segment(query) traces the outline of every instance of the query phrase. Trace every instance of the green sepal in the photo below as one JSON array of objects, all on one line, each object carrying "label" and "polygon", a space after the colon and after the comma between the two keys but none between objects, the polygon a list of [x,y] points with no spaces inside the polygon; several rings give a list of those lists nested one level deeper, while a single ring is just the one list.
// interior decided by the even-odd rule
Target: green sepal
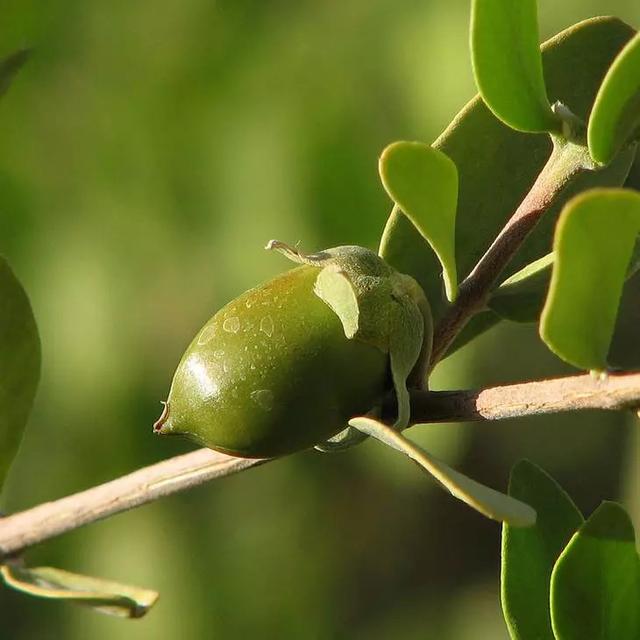
[{"label": "green sepal", "polygon": [[548,296],[540,319],[540,335],[550,349],[567,362],[583,369],[602,371],[606,369],[608,354],[624,282],[640,228],[640,194],[625,189],[598,189],[581,194],[568,203],[559,219],[554,240],[555,259]]},{"label": "green sepal", "polygon": [[591,155],[595,161],[605,165],[610,163],[623,146],[638,137],[640,122],[640,34],[637,34],[624,48],[609,69],[603,81],[595,101],[588,125],[588,144]]},{"label": "green sepal", "polygon": [[337,265],[332,265],[322,268],[315,282],[314,291],[323,301],[327,303],[341,320],[346,337],[350,339],[354,338],[358,331],[360,310],[357,297],[357,293],[347,275]]},{"label": "green sepal", "polygon": [[575,534],[557,561],[551,577],[551,611],[553,630],[557,640],[636,640],[640,637],[640,559],[636,550],[634,529],[630,518],[621,506],[612,502],[603,502]]},{"label": "green sepal", "polygon": [[0,565],[0,574],[5,584],[13,589],[35,597],[70,602],[89,607],[101,613],[124,618],[139,618],[145,615],[155,603],[159,596],[157,592],[97,578],[81,575],[50,567],[25,568],[14,564]]},{"label": "green sepal", "polygon": [[543,470],[529,461],[524,460],[517,463],[512,470],[509,485],[509,495],[530,505],[537,511],[537,519],[534,526],[527,528],[515,528],[508,524],[503,524],[501,564],[501,596],[503,612],[511,637],[515,640],[555,640],[552,629],[549,605],[550,579],[555,562],[571,537],[584,521],[582,515],[566,492]]},{"label": "green sepal", "polygon": [[383,443],[409,457],[434,478],[455,497],[467,504],[483,515],[494,520],[509,522],[514,526],[527,527],[536,523],[536,512],[529,505],[483,485],[458,472],[416,445],[393,428],[367,417],[358,417],[349,421],[350,425],[379,440]]},{"label": "green sepal", "polygon": [[519,131],[533,133],[550,132],[561,133],[560,119],[555,115],[550,106],[545,85],[538,33],[536,0],[474,0],[472,4],[470,39],[472,62],[476,83],[483,100],[495,115],[507,125]]}]

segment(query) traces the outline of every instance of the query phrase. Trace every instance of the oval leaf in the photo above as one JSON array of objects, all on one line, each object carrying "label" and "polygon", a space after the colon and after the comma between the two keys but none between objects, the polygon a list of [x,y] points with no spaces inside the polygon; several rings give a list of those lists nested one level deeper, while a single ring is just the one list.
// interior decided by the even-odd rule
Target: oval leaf
[{"label": "oval leaf", "polygon": [[41,598],[67,601],[90,607],[99,612],[119,617],[138,618],[143,617],[159,598],[158,592],[126,585],[115,582],[77,574],[50,567],[25,568],[14,565],[2,565],[0,569],[0,573],[7,586],[24,593]]},{"label": "oval leaf", "polygon": [[496,520],[508,522],[514,526],[525,527],[533,525],[536,520],[536,512],[529,505],[483,485],[458,472],[419,447],[390,427],[378,421],[365,417],[350,419],[349,424],[362,432],[379,440],[388,446],[406,455],[431,475],[454,496],[487,517]]},{"label": "oval leaf", "polygon": [[527,461],[520,461],[512,470],[509,486],[509,495],[525,502],[537,510],[537,518],[535,526],[528,528],[515,528],[507,524],[503,526],[502,543],[501,597],[504,616],[512,638],[516,640],[555,640],[552,629],[549,606],[550,580],[554,564],[573,534],[583,523],[582,515],[570,498],[558,484],[540,468]]},{"label": "oval leaf", "polygon": [[[456,253],[458,273],[462,279],[471,271],[527,193],[549,157],[551,144],[547,136],[535,136],[519,133],[506,126],[493,115],[480,98],[476,96],[458,115],[433,145],[454,161],[459,175],[458,204],[456,218]],[[579,23],[557,35],[542,46],[544,69],[549,94],[567,104],[575,114],[586,122],[602,79],[610,65],[624,45],[635,33],[631,27],[614,18],[596,18]],[[428,243],[407,217],[394,207],[386,226],[384,237],[384,259],[397,270],[410,275],[420,283],[430,302],[435,323],[439,321],[447,307],[438,261]],[[571,191],[563,192],[527,240],[526,244],[505,273],[506,278],[549,252],[555,223],[561,207],[571,196]],[[617,160],[604,170],[584,173],[579,180],[580,191],[596,186],[620,186],[628,175],[628,167]],[[499,319],[494,312],[479,320],[472,319],[465,337],[480,334]],[[449,354],[466,341],[457,340]]]},{"label": "oval leaf", "polygon": [[554,243],[555,260],[549,291],[540,322],[540,335],[550,349],[567,362],[580,368],[601,371],[606,368],[608,351],[614,329],[621,294],[629,263],[640,228],[640,194],[624,189],[602,189],[590,191],[575,198],[565,207],[558,222]]},{"label": "oval leaf", "polygon": [[[442,265],[447,299],[452,302],[457,293],[457,276],[455,256],[455,227],[458,187],[458,178],[456,166],[445,154],[425,144],[416,142],[397,142],[388,146],[383,152],[379,161],[379,173],[385,189],[394,202],[398,206],[433,249]],[[385,252],[387,229],[381,240],[380,255],[384,258]]]},{"label": "oval leaf", "polygon": [[640,123],[640,33],[627,44],[611,66],[606,75],[596,98],[588,126],[588,144],[591,156],[597,163],[608,164],[631,137],[637,137]]},{"label": "oval leaf", "polygon": [[551,581],[551,612],[554,632],[558,640],[637,640],[640,636],[640,560],[636,551],[634,530],[629,517],[621,506],[615,503],[605,502],[592,515],[573,537],[555,565]]},{"label": "oval leaf", "polygon": [[4,481],[9,467],[18,449],[34,398],[40,374],[40,343],[36,323],[27,295],[4,258],[0,257],[0,298],[2,305],[0,312],[0,370],[3,374],[0,378],[0,488]]},{"label": "oval leaf", "polygon": [[496,116],[511,128],[525,132],[558,132],[560,128],[559,121],[552,110],[547,97],[539,44],[536,0],[474,0],[472,8],[470,41],[473,70],[480,94],[487,105]]}]

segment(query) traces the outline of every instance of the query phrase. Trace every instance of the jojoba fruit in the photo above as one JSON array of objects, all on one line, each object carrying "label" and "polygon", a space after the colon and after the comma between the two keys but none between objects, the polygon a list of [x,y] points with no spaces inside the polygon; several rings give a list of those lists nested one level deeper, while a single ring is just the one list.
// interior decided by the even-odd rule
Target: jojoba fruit
[{"label": "jojoba fruit", "polygon": [[[165,410],[153,429],[160,434],[181,434],[205,446],[242,457],[272,457],[305,449],[326,441],[345,429],[350,418],[371,412],[400,380],[406,395],[406,379],[423,350],[425,329],[424,306],[414,298],[422,292],[414,281],[395,272],[374,253],[359,247],[342,247],[307,256],[280,243],[271,243],[268,248],[275,248],[302,265],[242,294],[215,314],[198,333],[183,356],[175,373]],[[399,327],[411,340],[396,336]]]}]

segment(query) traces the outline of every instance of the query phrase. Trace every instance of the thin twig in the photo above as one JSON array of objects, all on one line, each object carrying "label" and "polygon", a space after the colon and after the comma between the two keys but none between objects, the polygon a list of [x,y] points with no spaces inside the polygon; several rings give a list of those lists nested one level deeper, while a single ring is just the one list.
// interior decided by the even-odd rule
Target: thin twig
[{"label": "thin twig", "polygon": [[[150,466],[88,490],[0,519],[0,557],[15,555],[29,547],[82,526],[158,499],[249,468],[268,461],[264,459],[242,459],[205,449],[201,449]],[[412,423],[420,423],[501,420],[515,417],[593,409],[620,410],[640,408],[640,372],[611,375],[603,380],[584,375],[495,387],[477,391],[416,392],[412,393]]]}]

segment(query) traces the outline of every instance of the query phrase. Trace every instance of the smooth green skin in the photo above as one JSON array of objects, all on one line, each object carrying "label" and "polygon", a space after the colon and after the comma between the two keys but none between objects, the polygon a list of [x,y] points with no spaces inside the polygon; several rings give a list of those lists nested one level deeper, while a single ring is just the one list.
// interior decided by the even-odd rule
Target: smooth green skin
[{"label": "smooth green skin", "polygon": [[[458,115],[434,145],[455,162],[459,177],[458,209],[456,219],[456,250],[458,274],[462,279],[469,273],[523,199],[548,159],[551,149],[548,137],[518,133],[502,123],[490,112],[480,97],[475,97]],[[542,46],[544,70],[549,96],[563,102],[577,115],[586,121],[602,78],[616,55],[635,32],[631,27],[614,18],[595,18],[576,25],[554,37]],[[448,304],[442,290],[441,268],[429,245],[404,214],[394,208],[385,229],[385,260],[400,272],[413,276],[420,284],[431,304],[434,320],[436,324]],[[549,252],[554,225],[561,207],[573,194],[569,191],[560,196],[531,235],[522,250],[504,274],[505,278]],[[615,186],[624,183],[628,168],[623,164],[603,171],[586,173],[580,179],[579,188],[584,189],[594,185]],[[500,320],[495,313],[484,313],[466,325],[464,338],[456,341],[449,353]]]},{"label": "smooth green skin", "polygon": [[[379,172],[383,185],[389,196],[409,219],[433,249],[442,265],[446,296],[449,301],[453,301],[457,294],[457,277],[455,251],[455,235],[458,183],[457,167],[444,153],[423,143],[415,142],[397,142],[388,146],[383,152],[379,160]],[[386,240],[383,232],[379,253],[384,259]]]},{"label": "smooth green skin", "polygon": [[351,426],[376,439],[410,458],[435,479],[456,498],[467,504],[486,517],[500,521],[510,522],[513,527],[531,527],[536,521],[536,512],[527,504],[483,485],[453,469],[437,458],[416,445],[396,430],[376,420],[365,417],[357,417],[348,421]]},{"label": "smooth green skin", "polygon": [[0,61],[0,97],[7,91],[16,74],[29,58],[30,54],[30,50],[24,49],[15,52],[1,60]]},{"label": "smooth green skin", "polygon": [[588,145],[592,158],[601,164],[608,164],[635,133],[637,136],[637,129],[640,124],[640,33],[628,43],[607,72],[595,101],[588,125]]},{"label": "smooth green skin", "polygon": [[549,603],[551,574],[556,561],[571,537],[584,521],[582,515],[566,492],[542,469],[528,461],[524,460],[517,463],[512,470],[509,485],[509,495],[521,500],[536,509],[537,519],[535,526],[524,529],[505,524],[502,533],[501,598],[504,615],[511,637],[515,640],[555,640],[552,629]]},{"label": "smooth green skin", "polygon": [[246,457],[273,457],[309,448],[343,430],[351,417],[368,412],[391,388],[387,354],[378,348],[346,337],[340,319],[313,291],[320,269],[304,265],[281,275],[261,286],[244,293],[213,316],[197,335],[185,353],[175,374],[168,400],[168,419],[160,428],[160,433],[185,435],[210,448]]},{"label": "smooth green skin", "polygon": [[45,599],[71,602],[92,608],[96,611],[117,617],[138,618],[143,617],[155,603],[159,596],[157,592],[121,584],[112,581],[81,575],[50,567],[27,568],[11,564],[0,566],[0,575],[7,586],[26,594]]},{"label": "smooth green skin", "polygon": [[634,529],[629,516],[619,504],[605,501],[591,516],[573,537],[558,560],[554,568],[551,581],[551,609],[553,628],[557,640],[638,640],[640,636],[640,559],[636,550]]},{"label": "smooth green skin", "polygon": [[560,122],[551,109],[547,96],[539,44],[537,13],[537,0],[474,0],[472,4],[470,42],[473,71],[480,94],[487,105],[496,116],[511,128],[524,132],[560,132]]},{"label": "smooth green skin", "polygon": [[540,322],[540,336],[551,350],[567,362],[579,368],[600,371],[606,369],[608,352],[614,329],[623,286],[640,227],[640,194],[625,189],[600,189],[587,192],[573,199],[564,209],[558,222],[554,244],[555,259],[549,291]]},{"label": "smooth green skin", "polygon": [[0,378],[0,489],[4,481],[10,465],[17,452],[32,406],[40,376],[41,359],[40,342],[36,323],[27,294],[4,258],[0,257],[0,298],[2,302],[2,310],[0,314],[0,370],[3,374]]}]

